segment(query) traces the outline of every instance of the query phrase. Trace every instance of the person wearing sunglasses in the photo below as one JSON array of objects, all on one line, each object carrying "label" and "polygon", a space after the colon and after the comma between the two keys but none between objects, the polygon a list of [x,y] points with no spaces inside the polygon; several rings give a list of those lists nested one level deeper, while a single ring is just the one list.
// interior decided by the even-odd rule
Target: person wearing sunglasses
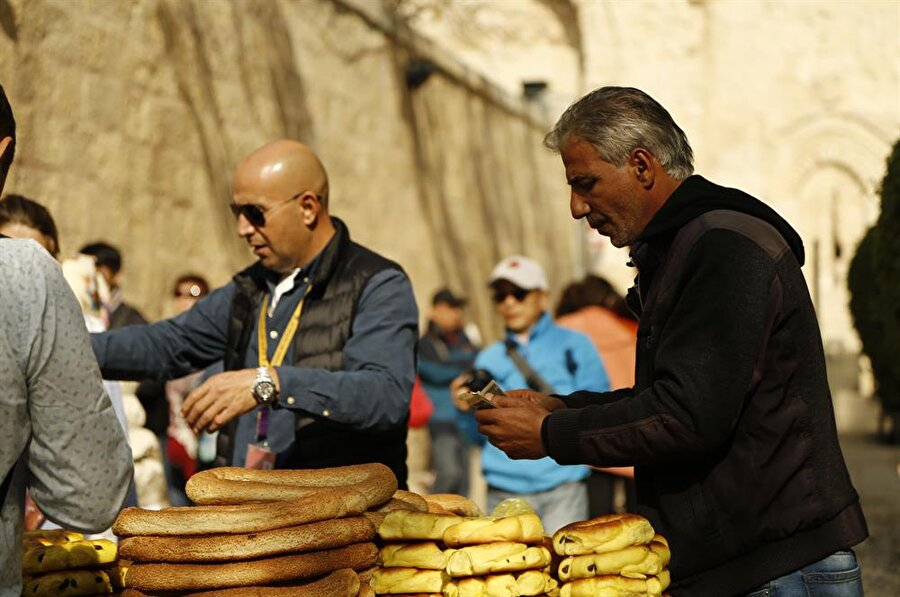
[{"label": "person wearing sunglasses", "polygon": [[150,375],[171,380],[224,360],[224,372],[213,375],[187,396],[181,410],[194,432],[219,432],[214,464],[264,468],[312,468],[381,461],[393,470],[402,486],[406,486],[406,422],[414,379],[418,315],[410,281],[399,265],[352,241],[346,224],[329,214],[329,180],[321,161],[311,149],[297,141],[279,140],[257,149],[239,163],[233,178],[231,207],[237,233],[252,251],[257,261],[179,316],[146,326],[132,326],[93,337],[93,345],[103,372],[116,378],[137,379]]},{"label": "person wearing sunglasses", "polygon": [[[557,326],[547,311],[549,285],[543,268],[534,260],[521,256],[513,256],[500,261],[492,271],[489,286],[497,310],[505,325],[505,339],[488,346],[477,355],[474,365],[475,370],[486,370],[504,390],[524,388],[553,393],[564,393],[582,390],[605,391],[609,389],[608,377],[594,345],[586,335]],[[482,470],[488,485],[487,504],[489,511],[505,498],[525,498],[540,516],[547,534],[551,534],[567,523],[588,519],[587,467],[561,465],[549,458],[534,460],[513,460],[475,431],[470,413],[465,413],[460,425],[482,446]],[[467,410],[466,403],[457,398],[455,402],[462,412]],[[453,391],[458,398],[461,388],[458,382]]]}]

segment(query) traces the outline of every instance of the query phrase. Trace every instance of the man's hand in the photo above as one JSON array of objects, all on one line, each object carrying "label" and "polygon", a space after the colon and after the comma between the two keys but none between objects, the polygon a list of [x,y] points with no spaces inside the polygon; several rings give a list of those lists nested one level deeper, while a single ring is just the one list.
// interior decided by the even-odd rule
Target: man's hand
[{"label": "man's hand", "polygon": [[464,375],[460,375],[451,381],[449,388],[450,388],[450,395],[453,402],[457,409],[463,412],[467,412],[472,409],[470,405],[463,397],[470,391],[466,384],[468,380],[468,376]]},{"label": "man's hand", "polygon": [[566,408],[566,404],[560,399],[545,395],[533,390],[526,389],[520,390],[512,390],[507,392],[507,396],[519,400],[523,400],[552,412],[553,411],[562,408]]},{"label": "man's hand", "polygon": [[211,377],[187,396],[182,408],[182,414],[194,432],[198,434],[203,431],[216,432],[234,418],[254,409],[258,405],[252,394],[252,387],[256,378],[256,369],[244,369],[235,371],[227,371]]},{"label": "man's hand", "polygon": [[[512,392],[507,396],[488,395],[490,399],[496,404],[497,408],[486,408],[477,410],[475,416],[479,424],[478,430],[487,437],[490,442],[514,459],[536,459],[548,456],[541,439],[541,426],[544,418],[550,414],[550,409],[536,403],[529,398],[523,400],[519,395],[530,391],[523,390]],[[542,396],[534,391],[529,393]]]}]

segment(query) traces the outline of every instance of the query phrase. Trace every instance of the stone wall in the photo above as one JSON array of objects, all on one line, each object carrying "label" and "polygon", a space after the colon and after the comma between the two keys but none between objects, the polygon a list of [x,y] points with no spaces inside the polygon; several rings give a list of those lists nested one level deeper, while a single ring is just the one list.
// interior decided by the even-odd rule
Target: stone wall
[{"label": "stone wall", "polygon": [[[51,208],[60,229],[63,254],[71,254],[84,242],[103,238],[122,248],[125,260],[125,295],[152,317],[164,315],[173,278],[188,270],[200,271],[218,286],[252,258],[236,235],[227,207],[231,169],[242,156],[270,139],[287,136],[306,141],[320,153],[332,179],[332,212],[346,220],[355,238],[401,263],[410,275],[424,312],[431,292],[445,281],[472,296],[475,319],[494,338],[498,331],[484,285],[492,264],[507,254],[520,251],[543,261],[559,284],[570,278],[577,263],[577,243],[567,211],[558,206],[565,189],[560,165],[539,146],[546,124],[518,100],[510,99],[399,24],[377,3],[364,0],[235,0],[229,3],[194,0],[71,1],[61,0],[0,0],[0,79],[7,90],[19,121],[19,147],[7,190],[35,198]],[[413,91],[406,86],[406,63],[424,56],[434,67],[434,73]]]}]

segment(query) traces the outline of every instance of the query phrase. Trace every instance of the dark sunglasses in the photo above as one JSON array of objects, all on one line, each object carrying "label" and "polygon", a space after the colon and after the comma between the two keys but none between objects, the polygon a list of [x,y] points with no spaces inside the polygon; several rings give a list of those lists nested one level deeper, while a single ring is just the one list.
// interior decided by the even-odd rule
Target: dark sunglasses
[{"label": "dark sunglasses", "polygon": [[508,296],[512,296],[517,302],[521,302],[533,291],[519,288],[513,289],[495,289],[493,293],[493,301],[498,304],[503,303]]},{"label": "dark sunglasses", "polygon": [[303,195],[303,193],[299,193],[270,208],[266,209],[259,205],[250,203],[242,204],[230,203],[229,206],[235,218],[243,215],[248,222],[256,228],[260,228],[266,226],[266,214],[272,212]]}]

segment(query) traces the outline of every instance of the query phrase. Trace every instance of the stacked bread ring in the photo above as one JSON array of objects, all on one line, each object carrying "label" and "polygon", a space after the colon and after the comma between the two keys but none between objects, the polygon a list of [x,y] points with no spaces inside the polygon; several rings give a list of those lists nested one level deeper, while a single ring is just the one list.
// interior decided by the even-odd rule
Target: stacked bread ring
[{"label": "stacked bread ring", "polygon": [[23,536],[23,595],[38,597],[70,597],[88,595],[110,594],[122,587],[123,572],[116,564],[117,551],[115,543],[108,540],[86,540],[81,533],[59,529],[26,531]]},{"label": "stacked bread ring", "polygon": [[648,520],[635,514],[613,514],[570,524],[562,528],[553,535],[553,550],[563,558],[558,567],[558,577],[562,583],[560,597],[629,597],[633,596],[660,597],[670,582],[667,566],[671,557],[666,540],[655,532]]},{"label": "stacked bread ring", "polygon": [[157,511],[128,508],[119,515],[112,530],[122,538],[119,546],[121,558],[133,561],[125,577],[126,595],[219,595],[236,597],[262,595],[325,595],[355,597],[359,590],[359,579],[354,571],[373,567],[376,558],[375,527],[364,513],[389,501],[397,489],[397,481],[390,469],[380,463],[313,470],[251,470],[235,468],[218,468],[196,474],[188,481],[187,494],[199,506],[169,508]]},{"label": "stacked bread ring", "polygon": [[379,553],[378,561],[381,567],[374,572],[372,583],[375,593],[381,595],[404,595],[415,594],[456,597],[513,597],[543,595],[554,591],[558,583],[549,576],[550,552],[543,545],[543,528],[537,515],[529,513],[501,518],[483,517],[462,517],[452,514],[400,511],[389,512],[379,527],[379,535],[386,543]]}]

